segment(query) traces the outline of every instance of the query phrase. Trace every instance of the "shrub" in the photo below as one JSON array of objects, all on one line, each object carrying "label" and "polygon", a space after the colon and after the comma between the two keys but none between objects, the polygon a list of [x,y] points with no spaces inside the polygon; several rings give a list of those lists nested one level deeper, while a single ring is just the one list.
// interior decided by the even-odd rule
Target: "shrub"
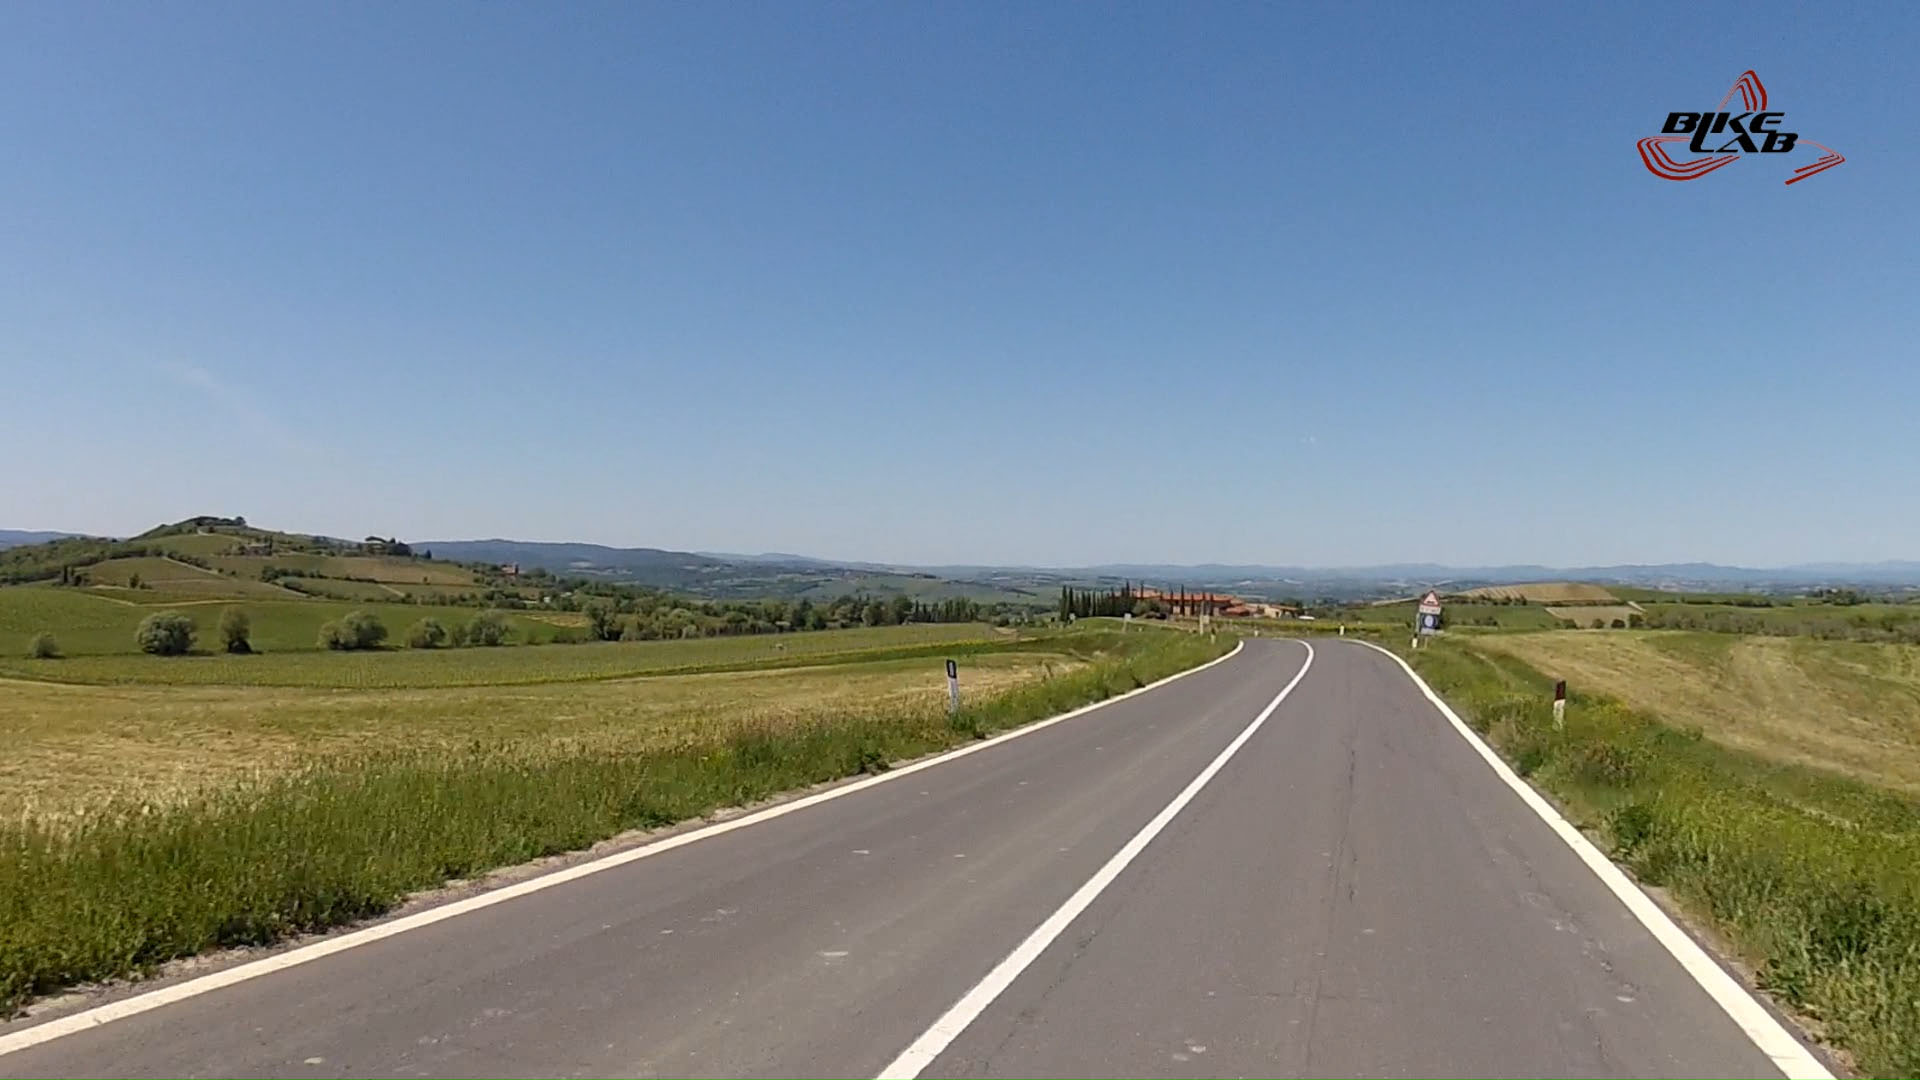
[{"label": "shrub", "polygon": [[593,600],[586,607],[590,635],[595,640],[613,640],[619,637],[622,631],[621,625],[613,606],[605,600]]},{"label": "shrub", "polygon": [[497,611],[484,611],[474,617],[467,627],[467,643],[476,646],[499,646],[508,642],[509,629],[503,616]]},{"label": "shrub", "polygon": [[28,655],[36,659],[52,659],[59,658],[61,654],[57,641],[51,634],[43,632],[35,635],[30,641]]},{"label": "shrub", "polygon": [[1657,819],[1651,806],[1644,802],[1630,802],[1619,807],[1609,815],[1607,820],[1616,851],[1624,858],[1630,859],[1654,836],[1657,826]]},{"label": "shrub", "polygon": [[376,648],[386,639],[388,632],[377,616],[367,612],[355,610],[339,620],[331,621],[322,626],[318,643],[325,648],[344,651],[363,650]]},{"label": "shrub", "polygon": [[406,643],[409,648],[420,649],[430,649],[439,647],[446,643],[448,633],[444,626],[434,618],[428,617],[418,620],[407,630]]},{"label": "shrub", "polygon": [[242,609],[236,607],[225,609],[219,623],[219,629],[226,651],[235,654],[248,654],[252,652],[250,644],[250,619]]},{"label": "shrub", "polygon": [[140,623],[136,633],[136,641],[142,651],[156,655],[169,656],[186,654],[193,646],[197,633],[197,626],[190,618],[177,612],[160,612],[148,616]]}]

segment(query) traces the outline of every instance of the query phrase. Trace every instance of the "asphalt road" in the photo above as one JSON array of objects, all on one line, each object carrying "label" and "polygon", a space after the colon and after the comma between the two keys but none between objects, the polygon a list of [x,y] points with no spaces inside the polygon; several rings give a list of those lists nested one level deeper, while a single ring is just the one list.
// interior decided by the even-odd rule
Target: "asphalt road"
[{"label": "asphalt road", "polygon": [[[1309,660],[1305,644],[1256,639],[1228,661],[1057,725],[758,824],[0,1056],[0,1076],[876,1075],[912,1045],[933,1046],[922,1076],[1254,1075],[1774,1076],[1775,1066],[1557,835],[1507,787],[1389,658],[1348,641],[1315,641],[1309,670],[1255,731],[1246,732]],[[975,989],[1159,816],[1164,825],[1052,939],[1031,943],[1030,963],[992,993]],[[968,999],[977,1005],[951,1037],[927,1041],[928,1028]]]}]

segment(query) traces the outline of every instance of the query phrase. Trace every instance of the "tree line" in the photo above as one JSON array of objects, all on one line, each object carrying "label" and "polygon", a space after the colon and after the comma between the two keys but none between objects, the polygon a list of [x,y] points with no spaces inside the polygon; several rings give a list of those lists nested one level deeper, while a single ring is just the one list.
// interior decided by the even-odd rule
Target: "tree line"
[{"label": "tree line", "polygon": [[882,599],[857,592],[817,603],[809,598],[719,601],[698,601],[634,587],[601,585],[557,596],[545,609],[582,611],[588,616],[584,637],[590,640],[658,640],[691,637],[758,634],[927,623],[991,622],[1003,626],[1027,622],[1029,613],[1010,604],[985,605],[962,596],[931,602],[900,595]]},{"label": "tree line", "polygon": [[1223,606],[1214,594],[1188,591],[1185,587],[1171,587],[1146,597],[1128,581],[1114,589],[1082,589],[1062,585],[1057,613],[1061,619],[1095,617],[1120,617],[1131,614],[1137,617],[1163,617],[1168,614],[1185,615],[1218,615]]}]

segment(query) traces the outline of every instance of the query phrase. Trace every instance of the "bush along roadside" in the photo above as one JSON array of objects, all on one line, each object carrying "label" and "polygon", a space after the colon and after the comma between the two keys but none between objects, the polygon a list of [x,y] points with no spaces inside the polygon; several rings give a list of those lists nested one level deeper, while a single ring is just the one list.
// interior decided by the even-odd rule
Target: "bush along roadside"
[{"label": "bush along roadside", "polygon": [[1531,783],[1547,792],[1643,883],[1664,887],[1687,911],[1714,927],[1755,971],[1762,987],[1816,1022],[1827,1040],[1850,1053],[1862,1071],[1875,1076],[1920,1076],[1920,805],[1898,794],[1812,769],[1776,764],[1707,741],[1697,733],[1607,698],[1572,696],[1563,730],[1551,720],[1551,680],[1516,660],[1475,652],[1467,642],[1441,642],[1410,657],[1422,676]]},{"label": "bush along roadside", "polygon": [[1224,654],[1234,638],[1137,631],[1129,634],[1064,634],[1060,647],[1089,664],[970,704],[953,716],[925,709],[743,731],[706,743],[628,756],[477,747],[464,754],[414,754],[332,763],[171,808],[122,807],[97,814],[66,833],[19,825],[0,829],[0,1013],[38,995],[76,984],[141,971],[213,948],[264,944],[383,913],[414,891],[496,868],[582,848],[627,830],[662,826],[786,791],[887,766],[1125,692]]}]

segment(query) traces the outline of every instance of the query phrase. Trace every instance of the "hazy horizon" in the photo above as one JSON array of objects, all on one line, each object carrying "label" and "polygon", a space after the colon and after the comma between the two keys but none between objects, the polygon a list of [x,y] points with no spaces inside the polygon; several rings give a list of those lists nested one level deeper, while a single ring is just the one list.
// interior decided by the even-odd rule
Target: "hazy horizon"
[{"label": "hazy horizon", "polygon": [[[718,557],[759,558],[778,554],[833,563],[866,563],[906,568],[952,566],[1025,569],[1080,569],[1119,566],[1159,566],[1189,568],[1217,566],[1332,572],[1406,566],[1433,566],[1451,570],[1532,567],[1554,570],[1698,564],[1735,569],[1766,571],[1825,565],[1870,566],[1899,563],[1920,563],[1920,559],[1897,558],[1868,560],[1821,558],[1770,564],[1739,563],[1717,558],[1617,559],[1572,563],[1523,558],[1504,560],[1471,559],[1451,561],[1416,558],[1391,558],[1368,562],[1314,563],[1273,559],[1255,560],[1140,558],[1095,558],[1072,562],[1005,562],[963,558],[933,561],[879,558],[814,551],[794,551],[738,545],[701,548],[681,548],[652,543],[614,543],[587,537],[541,539],[492,533],[463,536],[412,537],[387,530],[289,529],[242,514],[250,527],[301,535],[314,535],[355,542],[371,535],[393,536],[412,545],[431,549],[435,544],[489,542],[528,544],[578,544],[618,549],[652,549]],[[173,524],[185,517],[153,523],[136,529],[86,530],[57,527],[23,527],[0,520],[0,532],[53,532],[125,539],[162,525]]]}]

